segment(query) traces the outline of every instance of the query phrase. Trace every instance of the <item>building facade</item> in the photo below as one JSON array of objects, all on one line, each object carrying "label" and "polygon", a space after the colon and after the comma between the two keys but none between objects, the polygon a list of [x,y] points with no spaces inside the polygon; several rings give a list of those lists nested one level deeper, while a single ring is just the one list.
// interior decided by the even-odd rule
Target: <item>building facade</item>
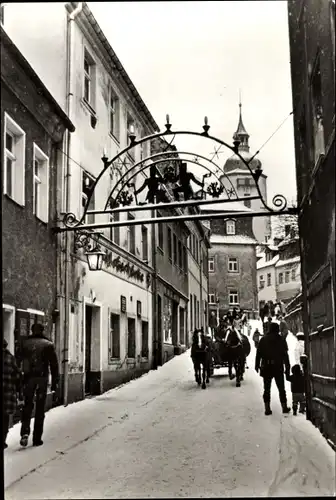
[{"label": "building facade", "polygon": [[[225,177],[220,179],[224,182],[225,178],[231,182],[239,198],[259,196],[254,180],[245,164],[234,154],[228,158],[224,166]],[[233,140],[239,140],[240,142],[238,149],[240,155],[248,162],[253,156],[250,152],[249,137],[250,137],[245,128],[242,118],[242,104],[239,102],[239,120],[237,129],[233,136]],[[267,241],[271,234],[271,228],[270,217],[267,216],[263,217],[257,217],[253,219],[253,233],[257,241],[260,243]],[[243,203],[253,211],[266,210],[259,198],[255,200],[247,200]],[[258,184],[264,200],[267,200],[267,176],[262,172]],[[252,170],[262,167],[261,161],[256,158],[249,163]]]},{"label": "building facade", "polygon": [[275,238],[264,246],[263,252],[257,262],[258,299],[259,303],[259,309],[260,311],[267,302],[282,303],[285,307],[301,290],[301,262],[300,255],[299,238],[289,236],[282,239]]},{"label": "building facade", "polygon": [[[257,299],[256,250],[257,242],[253,235],[252,218],[246,217],[239,219],[232,217],[226,219],[224,215],[223,219],[210,220],[210,246],[208,259],[209,289],[208,299],[209,307],[209,315],[214,312],[217,318],[217,323],[227,312],[235,307],[244,310],[250,318],[254,318],[257,313]],[[236,202],[231,207],[226,204],[225,209],[231,211],[250,211],[250,209],[240,203]],[[201,211],[210,214],[214,211],[223,210],[223,205],[213,203]]]},{"label": "building facade", "polygon": [[37,322],[44,324],[46,335],[54,341],[56,337],[55,324],[58,316],[57,293],[57,260],[58,242],[53,230],[57,216],[57,204],[58,190],[61,183],[62,163],[59,158],[58,151],[62,146],[65,130],[74,131],[73,125],[19,50],[1,27],[1,132],[2,206],[3,307],[3,334],[8,343],[10,351],[14,353],[19,346],[22,338],[31,334],[31,325]]},{"label": "building facade", "polygon": [[[208,325],[208,256],[210,244],[208,231],[201,222],[187,221],[190,233],[188,240],[188,282],[189,304],[189,309],[187,329],[188,333],[187,341],[187,345],[191,345],[191,336],[193,331],[197,328],[203,327],[204,332]],[[191,212],[195,214],[200,212],[199,208],[194,208]]]},{"label": "building facade", "polygon": [[336,387],[335,366],[336,339],[335,334],[335,54],[335,0],[321,1],[288,1],[288,13],[295,142],[296,170],[298,193],[302,288],[303,320],[308,367],[309,383],[307,394],[307,417],[315,423],[335,447],[336,441],[336,417],[335,394]]},{"label": "building facade", "polygon": [[[50,83],[61,106],[66,109],[76,125],[76,133],[63,142],[63,182],[58,209],[58,222],[66,212],[72,212],[79,221],[88,202],[93,184],[103,167],[101,156],[111,158],[128,145],[130,133],[142,137],[158,131],[158,127],[110,45],[100,29],[86,3],[30,4],[30,15],[34,20],[34,26],[28,26],[24,19],[28,12],[25,5],[9,5],[5,17],[5,29],[11,33],[45,82]],[[153,273],[151,225],[129,225],[123,227],[103,230],[99,240],[106,254],[102,272],[89,272],[84,252],[75,233],[59,236],[58,273],[58,308],[60,312],[58,323],[57,348],[64,367],[63,387],[65,400],[69,402],[81,399],[88,394],[97,394],[152,368],[153,340],[152,315]],[[149,142],[131,150],[107,170],[96,187],[89,203],[89,210],[104,210],[105,205],[116,201],[112,190],[127,171],[127,179],[135,184],[134,191],[146,180],[141,173],[132,181],[130,170],[136,171],[136,164],[150,154]],[[108,222],[111,216],[106,214],[88,214],[85,223]],[[119,220],[133,220],[137,215],[131,211],[120,213]],[[139,196],[138,201],[145,200],[145,191]],[[39,10],[39,16],[33,16],[34,8]],[[148,215],[145,211],[140,217]]]}]

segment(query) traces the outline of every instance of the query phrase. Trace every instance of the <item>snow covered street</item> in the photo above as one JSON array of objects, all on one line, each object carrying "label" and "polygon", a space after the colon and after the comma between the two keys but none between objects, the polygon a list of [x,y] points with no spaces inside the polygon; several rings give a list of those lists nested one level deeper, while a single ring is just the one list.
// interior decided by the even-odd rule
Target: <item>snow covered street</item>
[{"label": "snow covered street", "polygon": [[[78,498],[125,498],[247,496],[290,496],[335,495],[335,454],[317,429],[302,415],[282,415],[276,388],[272,389],[272,416],[264,416],[262,397],[262,379],[254,371],[254,348],[252,348],[244,381],[240,389],[228,378],[226,369],[216,371],[207,390],[200,389],[194,381],[190,351],[174,358],[162,367],[107,393],[66,407],[59,407],[47,412],[45,421],[44,446],[34,449],[29,442],[27,449],[19,449],[19,424],[10,430],[5,451],[5,470],[6,500]],[[292,399],[288,390],[288,402]]]}]

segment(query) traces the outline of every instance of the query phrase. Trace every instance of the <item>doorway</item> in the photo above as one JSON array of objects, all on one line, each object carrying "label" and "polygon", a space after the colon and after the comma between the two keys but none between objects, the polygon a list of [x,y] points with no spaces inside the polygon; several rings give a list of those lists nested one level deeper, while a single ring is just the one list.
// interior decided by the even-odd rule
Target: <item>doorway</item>
[{"label": "doorway", "polygon": [[173,301],[172,304],[172,341],[174,346],[177,346],[178,342],[178,305],[177,303]]},{"label": "doorway", "polygon": [[91,395],[91,362],[92,340],[92,307],[88,305],[85,305],[85,395]]}]

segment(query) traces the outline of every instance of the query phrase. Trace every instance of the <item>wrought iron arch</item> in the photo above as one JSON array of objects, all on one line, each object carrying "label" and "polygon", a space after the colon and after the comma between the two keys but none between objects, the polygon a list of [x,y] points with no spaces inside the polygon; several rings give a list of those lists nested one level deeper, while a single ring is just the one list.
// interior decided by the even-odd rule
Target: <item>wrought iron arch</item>
[{"label": "wrought iron arch", "polygon": [[[166,116],[167,121],[165,125],[166,129],[165,131],[152,134],[137,140],[135,134],[129,134],[130,144],[116,155],[110,160],[104,155],[102,159],[104,166],[94,182],[90,193],[86,201],[83,214],[78,222],[74,213],[66,213],[63,220],[64,228],[60,227],[55,230],[59,232],[78,229],[81,228],[85,229],[87,225],[83,224],[93,194],[98,183],[108,168],[121,157],[130,150],[139,145],[157,138],[175,135],[184,135],[200,137],[204,137],[213,141],[227,148],[235,154],[247,168],[250,174],[254,180],[259,198],[266,210],[265,213],[258,212],[251,214],[251,216],[272,215],[279,215],[283,213],[297,213],[297,207],[291,207],[287,208],[287,200],[283,195],[278,194],[273,197],[272,203],[276,209],[270,207],[263,198],[258,182],[262,172],[259,166],[253,171],[250,165],[255,156],[251,157],[247,162],[239,152],[239,140],[235,140],[232,146],[224,141],[214,136],[209,135],[209,127],[207,117],[204,118],[203,132],[189,131],[177,130],[179,131],[171,131],[172,125],[169,121],[169,115]],[[96,225],[100,228],[116,225],[121,225],[124,223],[109,223]],[[168,151],[163,151],[160,155],[169,153]],[[176,150],[170,153],[179,154]],[[165,158],[165,162],[173,160]],[[107,203],[104,210],[110,212],[112,210],[106,210]],[[175,159],[181,161],[181,157]],[[182,201],[181,206],[186,205]],[[157,204],[158,207],[162,206],[162,204]],[[212,160],[205,159],[213,163]],[[150,160],[147,158],[142,161]],[[110,199],[112,191],[108,198]],[[223,202],[226,200],[217,200]],[[202,156],[197,154],[196,156]],[[203,168],[207,168],[202,165]]]}]

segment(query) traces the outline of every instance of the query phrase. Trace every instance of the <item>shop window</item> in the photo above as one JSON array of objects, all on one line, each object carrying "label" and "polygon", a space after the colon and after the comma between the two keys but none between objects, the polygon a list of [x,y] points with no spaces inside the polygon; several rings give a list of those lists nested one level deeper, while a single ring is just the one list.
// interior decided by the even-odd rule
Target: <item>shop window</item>
[{"label": "shop window", "polygon": [[142,321],[142,345],[141,356],[144,358],[148,358],[149,345],[148,334],[148,322],[146,321]]},{"label": "shop window", "polygon": [[131,318],[128,318],[128,336],[127,353],[127,357],[130,358],[135,358],[136,354],[136,328],[135,319]]},{"label": "shop window", "polygon": [[179,311],[180,313],[180,343],[181,345],[185,345],[185,312],[184,308],[180,307]]},{"label": "shop window", "polygon": [[111,359],[120,359],[120,316],[114,313],[110,314],[110,326],[109,347],[109,355]]}]

